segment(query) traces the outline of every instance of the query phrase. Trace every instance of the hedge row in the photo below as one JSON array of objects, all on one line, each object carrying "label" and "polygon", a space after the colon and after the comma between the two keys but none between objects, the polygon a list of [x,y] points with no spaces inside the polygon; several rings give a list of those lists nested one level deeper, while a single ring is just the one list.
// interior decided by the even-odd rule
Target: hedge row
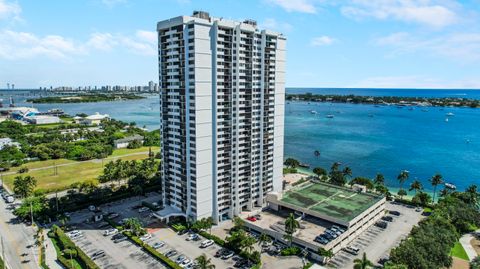
[{"label": "hedge row", "polygon": [[281,249],[280,255],[283,256],[295,256],[300,254],[301,253],[301,249],[295,246],[290,246],[292,247],[288,247],[282,250]]},{"label": "hedge row", "polygon": [[[42,234],[40,239],[42,243],[41,242],[40,249],[40,267],[43,269],[50,269],[48,265],[46,264],[45,259],[46,261],[45,247],[43,243],[44,239],[44,235]],[[2,267],[0,267],[0,268],[4,268]]]},{"label": "hedge row", "polygon": [[164,255],[155,250],[154,248],[147,244],[146,244],[137,237],[133,235],[130,232],[126,231],[122,233],[127,236],[131,241],[140,247],[145,251],[154,257],[165,265],[169,268],[172,269],[183,269],[173,261]]},{"label": "hedge row", "polygon": [[[66,236],[62,229],[55,225],[52,228],[55,236],[59,243],[61,250],[64,251],[67,249],[71,249],[75,251],[76,251],[76,260],[81,264],[82,268],[91,269],[99,269],[99,267],[78,247],[72,242],[68,236]],[[58,256],[56,257],[63,263]]]}]

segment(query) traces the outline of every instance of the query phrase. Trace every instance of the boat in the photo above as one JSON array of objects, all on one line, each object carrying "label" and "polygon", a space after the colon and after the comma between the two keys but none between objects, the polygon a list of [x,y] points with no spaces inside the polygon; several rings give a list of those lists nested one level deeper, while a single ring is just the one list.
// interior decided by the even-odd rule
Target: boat
[{"label": "boat", "polygon": [[333,114],[329,114],[325,116],[328,118],[334,118],[334,115]]},{"label": "boat", "polygon": [[313,114],[317,114],[317,113],[315,110],[311,110],[310,113]]},{"label": "boat", "polygon": [[320,152],[317,150],[315,150],[314,153],[314,155],[318,157],[319,155],[320,157]]},{"label": "boat", "polygon": [[446,113],[446,116],[454,116],[454,113],[450,112]]},{"label": "boat", "polygon": [[448,116],[446,119],[445,117],[445,122],[448,122],[449,121]]},{"label": "boat", "polygon": [[310,168],[310,165],[305,163],[300,163],[299,166],[305,168]]},{"label": "boat", "polygon": [[447,188],[453,190],[457,189],[456,188],[456,185],[455,185],[451,183],[446,183],[444,184],[445,188]]}]

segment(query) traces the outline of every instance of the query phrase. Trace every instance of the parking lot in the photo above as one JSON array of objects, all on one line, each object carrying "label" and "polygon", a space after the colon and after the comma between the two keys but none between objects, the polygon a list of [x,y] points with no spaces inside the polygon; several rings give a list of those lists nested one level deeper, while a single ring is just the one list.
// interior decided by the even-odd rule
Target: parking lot
[{"label": "parking lot", "polygon": [[358,237],[352,241],[350,245],[360,249],[358,255],[353,255],[344,251],[339,251],[328,264],[336,268],[353,268],[353,260],[366,252],[368,259],[377,264],[380,259],[387,257],[391,249],[399,244],[401,240],[405,238],[409,233],[413,226],[417,224],[423,217],[421,212],[417,212],[415,208],[411,208],[403,205],[388,203],[387,202],[386,207],[387,210],[400,212],[400,216],[388,215],[393,217],[393,221],[388,223],[388,227],[385,229],[380,228],[373,225]]},{"label": "parking lot", "polygon": [[[105,251],[105,256],[95,260],[95,263],[101,268],[166,268],[161,263],[128,240],[122,242],[116,243],[111,240],[112,236],[104,236],[103,232],[111,227],[106,222],[102,221],[94,223],[86,223],[86,220],[92,217],[94,213],[88,210],[83,210],[71,214],[69,224],[75,227],[75,229],[81,231],[83,236],[73,240],[86,254],[92,257],[94,253],[101,250]],[[137,217],[147,226],[157,220],[150,217],[151,212],[147,211],[142,213],[138,213],[138,208],[142,201],[153,202],[158,201],[159,195],[152,195],[146,198],[144,197],[137,197],[101,206],[102,212],[113,212],[120,215],[114,220],[119,221],[124,218]]]},{"label": "parking lot", "polygon": [[[153,233],[154,237],[151,241],[160,240],[165,242],[165,246],[158,250],[162,253],[166,253],[168,250],[175,249],[178,253],[178,254],[170,258],[174,260],[181,255],[185,255],[188,259],[193,260],[204,253],[206,254],[208,258],[211,258],[212,263],[218,268],[226,268],[233,267],[235,263],[234,257],[227,259],[223,259],[219,257],[214,257],[216,252],[222,248],[215,244],[212,245],[206,248],[200,248],[201,242],[205,240],[204,238],[200,236],[200,239],[196,241],[188,241],[186,240],[189,235],[188,233],[181,235],[176,234],[174,231],[168,228],[163,228],[158,230]],[[154,242],[147,242],[151,244]]]}]

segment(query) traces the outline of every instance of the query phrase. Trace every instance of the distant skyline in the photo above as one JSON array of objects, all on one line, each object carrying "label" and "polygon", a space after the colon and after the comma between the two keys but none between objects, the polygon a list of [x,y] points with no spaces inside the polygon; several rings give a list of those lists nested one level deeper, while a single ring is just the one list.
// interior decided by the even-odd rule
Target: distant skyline
[{"label": "distant skyline", "polygon": [[238,20],[255,19],[261,27],[284,33],[287,37],[287,87],[324,87],[425,88],[480,88],[480,0],[455,1],[451,0],[262,0],[121,0],[45,1],[0,0],[0,88],[6,88],[7,83],[14,83],[16,88],[32,88],[57,86],[120,85],[143,85],[151,80],[158,82],[156,22],[172,17],[191,14],[193,10],[205,10],[213,16]]}]

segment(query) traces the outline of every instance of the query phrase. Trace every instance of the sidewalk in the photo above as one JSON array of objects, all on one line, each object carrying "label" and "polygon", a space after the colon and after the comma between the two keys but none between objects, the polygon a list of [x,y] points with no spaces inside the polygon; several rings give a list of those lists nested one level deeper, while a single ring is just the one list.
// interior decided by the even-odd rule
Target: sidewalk
[{"label": "sidewalk", "polygon": [[[476,256],[477,258],[477,254],[471,243],[470,243],[473,238],[472,232],[468,234],[464,234],[459,240],[462,245],[468,256],[470,261],[472,261]],[[480,229],[475,232],[479,233],[480,231]]]},{"label": "sidewalk", "polygon": [[56,258],[57,256],[56,251],[54,247],[53,243],[50,238],[51,237],[48,237],[46,231],[45,234],[45,247],[46,245],[45,252],[45,262],[47,266],[51,269],[63,269],[63,268],[58,262]]}]

